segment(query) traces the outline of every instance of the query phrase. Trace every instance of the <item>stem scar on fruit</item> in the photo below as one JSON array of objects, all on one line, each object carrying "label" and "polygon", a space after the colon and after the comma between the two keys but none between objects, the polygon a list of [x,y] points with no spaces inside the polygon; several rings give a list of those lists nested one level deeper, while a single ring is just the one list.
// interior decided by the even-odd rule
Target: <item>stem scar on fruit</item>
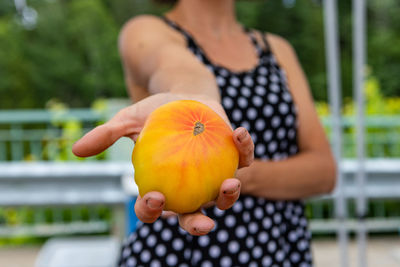
[{"label": "stem scar on fruit", "polygon": [[198,122],[195,123],[194,130],[193,132],[194,136],[195,136],[202,133],[204,130],[204,124],[202,124],[202,123],[198,121]]}]

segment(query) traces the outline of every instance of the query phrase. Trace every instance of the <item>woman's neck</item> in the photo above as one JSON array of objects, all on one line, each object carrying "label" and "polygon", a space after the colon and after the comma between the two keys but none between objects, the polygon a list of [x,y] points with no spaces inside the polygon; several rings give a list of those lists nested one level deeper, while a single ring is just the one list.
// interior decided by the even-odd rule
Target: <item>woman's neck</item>
[{"label": "woman's neck", "polygon": [[235,13],[234,0],[180,0],[171,11],[167,13],[167,16],[188,28],[197,31],[206,32],[213,35],[218,39],[223,34],[234,32],[238,29],[238,23],[236,19]]}]

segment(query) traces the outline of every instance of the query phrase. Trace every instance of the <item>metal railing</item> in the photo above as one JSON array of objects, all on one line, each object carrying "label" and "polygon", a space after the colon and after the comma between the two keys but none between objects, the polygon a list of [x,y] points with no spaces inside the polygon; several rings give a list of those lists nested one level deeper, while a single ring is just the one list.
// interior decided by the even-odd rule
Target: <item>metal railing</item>
[{"label": "metal railing", "polygon": [[[90,109],[82,109],[47,111],[42,110],[0,111],[0,236],[14,236],[25,234],[40,236],[80,232],[97,233],[110,231],[113,227],[112,222],[114,217],[123,217],[123,207],[127,197],[121,186],[121,177],[133,174],[129,154],[133,144],[127,146],[124,140],[101,155],[85,160],[79,159],[71,154],[72,143],[90,129],[106,120],[127,102],[118,103],[104,112]],[[400,212],[397,208],[400,197],[400,162],[395,159],[400,157],[400,116],[366,117],[367,133],[367,150],[368,154],[367,171],[369,178],[369,186],[366,193],[370,200],[369,231],[395,231],[400,228]],[[334,196],[312,199],[307,202],[307,210],[312,220],[312,231],[319,233],[333,232],[336,228],[333,211],[333,200]],[[354,205],[352,198],[355,194],[354,177],[356,170],[356,162],[346,159],[342,164],[345,177],[350,219],[357,219],[352,209]],[[354,158],[354,118],[346,117],[342,121],[344,136],[344,154]],[[329,118],[321,118],[329,136],[331,131]],[[123,227],[123,219],[119,218],[119,228]],[[349,228],[354,229],[356,224],[350,221]],[[384,160],[380,158],[395,158],[392,160]]]},{"label": "metal railing", "polygon": [[117,110],[126,105],[127,100],[110,101],[110,106],[101,111],[90,109],[77,109],[0,111],[0,237],[31,236],[45,236],[72,234],[95,234],[112,232],[121,236],[124,232],[124,210],[127,197],[121,186],[121,178],[128,168],[131,173],[133,168],[127,164],[118,164],[121,148],[115,147],[98,156],[80,160],[71,153],[72,143],[89,130],[107,120]]},{"label": "metal railing", "polygon": [[74,110],[61,110],[57,111],[35,110],[11,111],[0,111],[0,161],[43,161],[60,160],[60,154],[64,154],[63,160],[77,160],[67,149],[71,147],[74,140],[89,129],[106,119],[106,116],[100,112],[97,112],[91,109],[78,109]]},{"label": "metal railing", "polygon": [[[366,158],[400,158],[400,116],[378,116],[369,116],[365,118],[366,130]],[[354,158],[356,153],[355,148],[355,117],[351,116],[346,116],[341,119],[341,121],[343,132],[343,158]],[[331,122],[330,117],[323,117],[321,120],[330,138],[332,134],[331,129]]]}]

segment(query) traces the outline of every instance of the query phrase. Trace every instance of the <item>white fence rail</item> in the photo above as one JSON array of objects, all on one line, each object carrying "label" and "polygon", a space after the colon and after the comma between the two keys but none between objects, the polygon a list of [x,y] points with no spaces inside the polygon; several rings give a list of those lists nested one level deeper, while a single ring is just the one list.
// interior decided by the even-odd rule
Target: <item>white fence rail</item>
[{"label": "white fence rail", "polygon": [[[0,163],[0,206],[6,207],[29,206],[91,205],[102,204],[122,207],[128,198],[124,185],[123,177],[131,177],[129,184],[133,185],[133,170],[130,162],[80,162],[65,163],[43,162],[34,163],[15,162],[13,163]],[[381,199],[400,199],[400,160],[394,159],[373,159],[366,162],[367,183],[366,188],[366,195],[368,200]],[[357,162],[353,160],[344,160],[341,165],[344,176],[344,192],[347,199],[354,199],[358,189],[354,179],[357,169]],[[370,231],[395,231],[400,228],[400,218],[384,219],[371,218],[367,224]],[[339,224],[332,218],[328,219],[316,219],[311,221],[311,229],[315,232],[335,232]],[[310,199],[311,203],[331,200],[337,196],[336,191],[333,194]],[[349,230],[356,230],[356,221],[349,221]],[[3,229],[0,234],[5,234]]]}]

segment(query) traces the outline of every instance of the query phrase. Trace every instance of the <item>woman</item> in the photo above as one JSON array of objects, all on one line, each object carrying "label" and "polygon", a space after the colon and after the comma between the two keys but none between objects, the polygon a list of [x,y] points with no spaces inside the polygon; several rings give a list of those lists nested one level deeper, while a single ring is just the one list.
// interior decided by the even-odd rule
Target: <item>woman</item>
[{"label": "woman", "polygon": [[[122,250],[119,266],[312,266],[309,233],[301,199],[311,196],[331,192],[335,182],[335,164],[327,141],[315,111],[307,82],[293,50],[287,41],[278,36],[244,29],[236,19],[234,12],[234,0],[179,0],[164,18],[149,16],[139,16],[128,22],[120,33],[120,48],[126,80],[131,98],[136,104],[122,111],[108,123],[93,130],[74,145],[74,153],[80,156],[87,156],[99,153],[122,136],[129,136],[135,139],[149,113],[161,104],[177,99],[196,99],[206,103],[237,128],[234,132],[234,141],[240,153],[240,168],[237,172],[237,179],[228,179],[222,185],[215,207],[197,213],[160,218],[164,201],[163,195],[157,192],[151,192],[136,201],[135,211],[140,220],[149,224],[143,224],[127,241]],[[256,159],[251,164],[253,150]],[[249,136],[250,132],[255,148]]]}]

